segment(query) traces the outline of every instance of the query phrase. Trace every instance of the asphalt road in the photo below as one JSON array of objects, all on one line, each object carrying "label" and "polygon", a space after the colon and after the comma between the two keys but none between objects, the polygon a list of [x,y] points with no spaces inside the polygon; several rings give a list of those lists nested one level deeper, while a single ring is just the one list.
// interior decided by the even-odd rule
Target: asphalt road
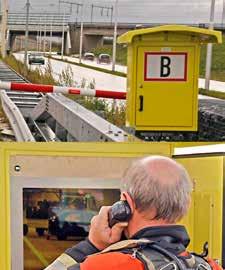
[{"label": "asphalt road", "polygon": [[46,240],[46,235],[42,237],[39,237],[34,230],[30,230],[29,233],[26,238],[26,241],[24,241],[24,270],[42,270],[46,265],[44,264],[49,263],[49,264],[52,262],[61,254],[68,248],[73,246],[77,242],[72,238],[67,240],[69,241],[58,241],[55,237],[51,237],[50,240]]}]

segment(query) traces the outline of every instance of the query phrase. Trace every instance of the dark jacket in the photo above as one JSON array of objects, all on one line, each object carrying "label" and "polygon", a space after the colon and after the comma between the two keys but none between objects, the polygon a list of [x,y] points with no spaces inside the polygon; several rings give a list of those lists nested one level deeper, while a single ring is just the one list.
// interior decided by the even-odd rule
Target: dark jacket
[{"label": "dark jacket", "polygon": [[[160,246],[176,255],[177,255],[185,251],[190,241],[189,237],[186,230],[184,226],[178,225],[173,225],[169,226],[162,226],[148,227],[141,230],[134,235],[131,239],[141,239],[145,238],[155,242]],[[78,264],[73,266],[69,268],[71,270],[80,269],[80,263],[84,262],[87,256],[96,253],[100,251],[88,240],[86,240],[81,242],[75,246],[66,250],[65,253],[73,258]]]}]

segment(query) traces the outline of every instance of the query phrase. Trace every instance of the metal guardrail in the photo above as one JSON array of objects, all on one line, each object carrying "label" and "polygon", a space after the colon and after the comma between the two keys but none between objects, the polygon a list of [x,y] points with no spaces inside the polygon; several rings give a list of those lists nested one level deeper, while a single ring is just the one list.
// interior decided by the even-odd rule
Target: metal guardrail
[{"label": "metal guardrail", "polygon": [[1,98],[2,104],[3,109],[6,114],[12,128],[15,134],[16,140],[19,142],[34,142],[35,140],[22,115],[18,108],[8,96],[5,90],[1,90],[0,94]]},{"label": "metal guardrail", "polygon": [[70,139],[73,141],[92,141],[105,142],[107,141],[122,142],[134,140],[138,140],[138,139],[116,126],[110,123],[96,114],[88,110],[82,106],[72,100],[67,98],[61,94],[47,94],[35,108],[32,112],[31,118],[36,122],[40,121],[48,124],[48,120],[53,118],[57,122],[57,126],[52,127],[55,134],[55,138],[59,138],[63,141],[67,141]]}]

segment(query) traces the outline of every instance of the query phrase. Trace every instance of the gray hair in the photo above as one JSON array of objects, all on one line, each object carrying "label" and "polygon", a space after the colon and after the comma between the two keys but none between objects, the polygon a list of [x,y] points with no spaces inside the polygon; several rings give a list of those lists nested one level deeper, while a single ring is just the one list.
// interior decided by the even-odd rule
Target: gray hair
[{"label": "gray hair", "polygon": [[192,189],[192,183],[186,170],[182,165],[169,158],[153,156],[149,160],[164,160],[173,166],[172,168],[175,172],[176,178],[172,181],[160,181],[156,173],[152,175],[150,170],[147,169],[147,158],[139,160],[133,163],[125,172],[122,179],[122,183],[121,192],[128,192],[132,198],[138,211],[143,212],[147,215],[147,211],[153,208],[156,212],[154,219],[162,219],[172,223],[179,221],[188,211]]}]

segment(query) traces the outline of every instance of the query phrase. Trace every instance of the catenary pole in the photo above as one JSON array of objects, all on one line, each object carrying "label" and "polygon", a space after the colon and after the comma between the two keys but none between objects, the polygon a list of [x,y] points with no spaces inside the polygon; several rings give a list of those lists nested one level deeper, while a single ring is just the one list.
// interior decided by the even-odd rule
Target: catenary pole
[{"label": "catenary pole", "polygon": [[112,71],[115,71],[116,59],[116,51],[117,39],[117,35],[118,19],[118,0],[116,0],[115,5],[115,15],[114,30],[113,46],[112,66]]},{"label": "catenary pole", "polygon": [[28,49],[28,45],[29,31],[29,16],[30,6],[30,2],[31,1],[27,0],[26,7],[26,23],[25,38],[25,45],[24,60],[24,64],[26,68],[27,65]]},{"label": "catenary pole", "polygon": [[[212,43],[209,43],[207,46],[206,64],[205,82],[205,89],[209,90],[210,86],[211,69],[212,61],[212,51],[213,47]],[[214,29],[214,25],[215,9],[215,0],[211,0],[210,20],[209,25],[209,29],[212,30]]]},{"label": "catenary pole", "polygon": [[83,0],[82,12],[81,17],[81,23],[80,36],[80,40],[79,55],[79,63],[83,62],[82,61],[83,44],[83,35],[84,19],[84,12],[85,4],[85,0]]},{"label": "catenary pole", "polygon": [[44,38],[43,51],[45,55],[46,52],[46,44],[47,30],[47,14],[45,17],[44,33]]},{"label": "catenary pole", "polygon": [[62,40],[61,53],[61,57],[63,60],[64,54],[64,46],[65,32],[65,9],[64,7],[63,21],[63,25],[62,36]]},{"label": "catenary pole", "polygon": [[1,9],[2,15],[1,32],[1,49],[2,57],[4,58],[6,55],[6,39],[7,25],[8,9],[8,0],[2,0],[2,5]]},{"label": "catenary pole", "polygon": [[50,53],[51,56],[52,52],[52,44],[53,30],[53,17],[52,15],[51,23],[50,36],[50,47],[49,45],[50,49],[49,47]]}]

